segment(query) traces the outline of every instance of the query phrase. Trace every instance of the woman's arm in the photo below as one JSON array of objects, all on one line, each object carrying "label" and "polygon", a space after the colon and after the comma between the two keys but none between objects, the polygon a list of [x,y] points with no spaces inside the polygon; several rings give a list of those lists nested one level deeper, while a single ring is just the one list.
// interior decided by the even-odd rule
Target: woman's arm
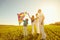
[{"label": "woman's arm", "polygon": [[36,20],[40,17],[37,17],[33,20]]}]

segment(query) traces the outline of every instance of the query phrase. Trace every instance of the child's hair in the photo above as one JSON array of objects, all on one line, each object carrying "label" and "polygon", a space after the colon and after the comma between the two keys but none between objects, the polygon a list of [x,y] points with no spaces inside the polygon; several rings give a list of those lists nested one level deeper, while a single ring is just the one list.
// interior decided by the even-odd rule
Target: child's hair
[{"label": "child's hair", "polygon": [[28,18],[26,18],[26,21],[28,21]]}]

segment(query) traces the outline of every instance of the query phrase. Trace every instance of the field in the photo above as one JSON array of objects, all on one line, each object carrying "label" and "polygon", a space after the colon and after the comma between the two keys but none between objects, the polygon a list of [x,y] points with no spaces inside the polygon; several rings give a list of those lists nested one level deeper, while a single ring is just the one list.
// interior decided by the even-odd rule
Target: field
[{"label": "field", "polygon": [[[18,26],[6,25],[0,25],[0,40],[40,40],[41,36],[42,35],[38,35],[37,36],[36,31],[34,35],[31,34],[32,29],[31,31],[31,25],[27,27],[28,32],[28,36],[24,37],[23,34],[23,26]],[[60,26],[58,25],[45,25],[44,28],[47,35],[46,40],[60,40]],[[36,30],[36,29],[35,28],[35,30]]]}]

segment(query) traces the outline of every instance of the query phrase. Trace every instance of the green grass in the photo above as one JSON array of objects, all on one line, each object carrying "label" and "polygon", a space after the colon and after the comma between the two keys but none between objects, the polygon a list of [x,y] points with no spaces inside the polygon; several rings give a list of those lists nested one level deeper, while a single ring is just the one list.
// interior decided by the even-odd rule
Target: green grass
[{"label": "green grass", "polygon": [[[41,35],[38,36],[38,35],[34,34],[34,36],[31,33],[33,31],[31,30],[32,27],[30,26],[27,27],[27,30],[28,30],[28,36],[25,37],[23,36],[23,26],[12,26],[12,25],[0,25],[0,40],[40,40],[41,37]],[[44,26],[45,32],[46,32],[47,36],[46,40],[60,40],[60,26],[57,26],[57,25],[46,25]],[[36,29],[35,30],[36,30]],[[36,31],[35,31],[36,32]]]}]

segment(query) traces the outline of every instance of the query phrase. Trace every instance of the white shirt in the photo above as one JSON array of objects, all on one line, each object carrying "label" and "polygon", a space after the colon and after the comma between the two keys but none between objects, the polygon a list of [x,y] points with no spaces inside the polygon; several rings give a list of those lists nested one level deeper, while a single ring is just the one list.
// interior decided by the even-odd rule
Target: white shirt
[{"label": "white shirt", "polygon": [[44,18],[44,17],[43,13],[38,13],[38,18],[39,16],[38,20],[39,18],[39,23],[41,23]]}]

